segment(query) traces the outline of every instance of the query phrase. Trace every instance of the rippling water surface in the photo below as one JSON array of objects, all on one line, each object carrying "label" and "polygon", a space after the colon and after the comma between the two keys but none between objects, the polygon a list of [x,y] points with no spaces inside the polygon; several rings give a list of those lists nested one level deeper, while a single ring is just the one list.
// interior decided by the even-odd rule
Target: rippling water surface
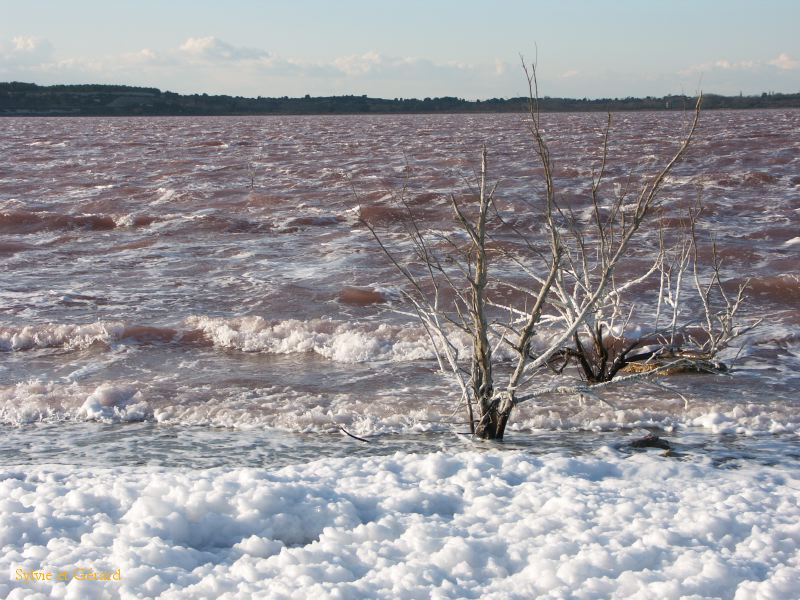
[{"label": "rippling water surface", "polygon": [[[394,215],[389,193],[407,185],[410,203],[437,228],[455,229],[446,202],[473,178],[481,144],[486,143],[500,202],[517,210],[521,226],[535,230],[535,217],[523,207],[542,187],[522,115],[220,118],[2,119],[0,133],[0,423],[15,438],[48,439],[52,451],[66,460],[80,460],[74,437],[102,445],[110,439],[143,439],[183,460],[203,460],[201,450],[187,459],[169,439],[217,440],[216,457],[256,456],[240,447],[281,429],[274,455],[306,459],[309,447],[343,448],[339,425],[357,434],[414,443],[421,452],[436,448],[464,428],[452,414],[456,390],[437,371],[422,328],[390,310],[398,301],[398,279],[357,217],[390,227]],[[800,226],[800,111],[705,112],[696,143],[661,197],[666,224],[680,222],[703,187],[703,236],[713,231],[723,252],[725,274],[732,284],[752,278],[745,319],[766,316],[764,323],[744,339],[731,376],[686,376],[673,380],[685,397],[658,388],[612,392],[608,404],[557,396],[518,410],[510,438],[546,440],[556,431],[595,432],[592,443],[603,440],[603,432],[652,427],[675,434],[745,435],[792,447],[799,433]],[[610,191],[672,151],[687,122],[679,113],[626,113],[615,116],[609,171]],[[563,202],[578,207],[585,201],[605,118],[594,114],[544,115]],[[135,452],[118,451],[120,462],[136,462]],[[44,449],[29,460],[54,460]],[[210,429],[233,428],[237,438]]]}]

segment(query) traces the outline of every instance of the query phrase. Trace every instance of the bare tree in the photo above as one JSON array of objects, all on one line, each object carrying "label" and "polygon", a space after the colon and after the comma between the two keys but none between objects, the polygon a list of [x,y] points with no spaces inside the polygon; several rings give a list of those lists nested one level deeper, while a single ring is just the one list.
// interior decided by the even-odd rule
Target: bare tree
[{"label": "bare tree", "polygon": [[[403,293],[409,313],[418,318],[427,331],[442,370],[452,373],[461,390],[461,407],[466,411],[471,432],[483,439],[502,439],[514,406],[551,392],[579,390],[592,393],[587,386],[543,386],[541,375],[560,361],[578,360],[589,383],[605,386],[627,362],[630,354],[643,340],[615,351],[609,347],[610,334],[625,330],[631,315],[624,310],[627,290],[654,274],[665,276],[666,253],[663,242],[645,273],[620,281],[616,268],[631,251],[640,228],[653,217],[661,189],[690,146],[698,124],[702,98],[698,98],[687,132],[663,166],[643,178],[637,189],[629,188],[606,202],[602,196],[612,121],[610,115],[604,131],[600,168],[592,176],[590,203],[593,215],[589,226],[559,204],[550,150],[542,126],[535,64],[529,67],[522,62],[529,87],[528,125],[536,158],[543,171],[543,198],[531,202],[531,210],[540,216],[541,236],[533,237],[505,217],[496,195],[497,186],[489,183],[489,154],[485,147],[481,150],[479,175],[472,202],[449,196],[458,233],[448,233],[427,228],[406,200],[405,188],[396,196],[404,214],[405,238],[415,257],[410,260],[396,248],[391,248],[368,219],[361,220],[408,284]],[[728,313],[736,313],[741,297],[729,298]],[[551,335],[544,341],[537,334],[545,324]],[[725,341],[724,335],[716,337],[716,346]],[[674,272],[683,275],[685,266]]]},{"label": "bare tree", "polygon": [[[618,285],[613,277],[606,300],[598,304],[560,354],[563,359],[559,371],[572,361],[578,365],[584,379],[590,383],[609,382],[620,372],[646,372],[661,368],[668,364],[671,371],[724,372],[729,368],[717,356],[741,336],[759,324],[760,320],[741,323],[738,315],[745,297],[748,281],[738,285],[735,291],[727,290],[721,272],[722,263],[715,240],[711,240],[711,259],[705,277],[699,255],[698,224],[702,209],[698,190],[697,206],[690,210],[681,236],[670,248],[665,248],[663,228],[659,235],[660,244],[650,267],[645,272]],[[633,301],[627,293],[631,286],[640,284],[648,279],[657,279],[658,285],[654,316],[634,318],[636,311],[643,312],[652,307]],[[698,307],[694,310],[688,309],[692,301]],[[581,256],[585,249],[581,238]],[[569,303],[556,303],[560,307]]]}]

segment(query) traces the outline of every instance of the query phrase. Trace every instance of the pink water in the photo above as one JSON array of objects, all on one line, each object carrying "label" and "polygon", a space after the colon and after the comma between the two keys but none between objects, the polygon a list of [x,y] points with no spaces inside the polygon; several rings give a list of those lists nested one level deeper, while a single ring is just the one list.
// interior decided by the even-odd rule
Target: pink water
[{"label": "pink water", "polygon": [[[499,181],[498,196],[505,206],[521,206],[542,189],[522,115],[216,118],[4,119],[0,122],[0,418],[7,425],[43,421],[154,421],[169,425],[277,427],[295,432],[335,430],[339,423],[360,434],[456,429],[461,415],[451,418],[456,390],[437,370],[423,329],[389,310],[401,283],[356,215],[390,228],[396,215],[387,194],[408,182],[411,203],[430,224],[445,230],[455,228],[447,204],[448,193],[463,194],[476,169],[481,143],[489,147],[491,179]],[[766,316],[765,322],[742,341],[735,372],[729,377],[687,377],[679,384],[689,402],[661,389],[611,392],[614,406],[556,396],[520,409],[513,423],[521,430],[630,428],[645,425],[795,435],[799,430],[800,282],[800,111],[705,112],[695,145],[666,188],[661,201],[666,223],[678,223],[703,187],[703,234],[714,233],[725,257],[725,274],[733,282],[753,278],[744,317]],[[595,114],[544,115],[563,203],[579,208],[585,201],[605,118]],[[609,171],[610,183],[623,182],[673,150],[687,122],[678,113],[626,113],[615,116]],[[519,209],[519,225],[533,227],[536,219]],[[646,255],[648,241],[646,235],[638,251]]]}]

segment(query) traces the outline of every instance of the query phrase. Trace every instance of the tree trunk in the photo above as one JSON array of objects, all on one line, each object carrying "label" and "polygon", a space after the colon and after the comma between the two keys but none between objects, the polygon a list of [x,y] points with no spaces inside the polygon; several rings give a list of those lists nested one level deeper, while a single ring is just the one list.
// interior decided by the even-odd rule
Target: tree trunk
[{"label": "tree trunk", "polygon": [[[485,402],[486,410],[481,412],[480,420],[475,430],[475,435],[481,439],[494,440],[503,440],[505,429],[513,408],[513,403],[503,398],[495,398],[490,401]],[[484,406],[483,400],[479,405]]]}]

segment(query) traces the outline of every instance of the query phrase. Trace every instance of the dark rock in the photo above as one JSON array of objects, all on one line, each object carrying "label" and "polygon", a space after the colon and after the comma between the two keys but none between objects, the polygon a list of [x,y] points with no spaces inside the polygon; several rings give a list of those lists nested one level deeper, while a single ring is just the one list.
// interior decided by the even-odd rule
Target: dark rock
[{"label": "dark rock", "polygon": [[630,443],[630,447],[635,448],[658,448],[666,450],[671,450],[671,446],[668,441],[664,440],[653,434],[648,434],[647,436],[634,440]]}]

